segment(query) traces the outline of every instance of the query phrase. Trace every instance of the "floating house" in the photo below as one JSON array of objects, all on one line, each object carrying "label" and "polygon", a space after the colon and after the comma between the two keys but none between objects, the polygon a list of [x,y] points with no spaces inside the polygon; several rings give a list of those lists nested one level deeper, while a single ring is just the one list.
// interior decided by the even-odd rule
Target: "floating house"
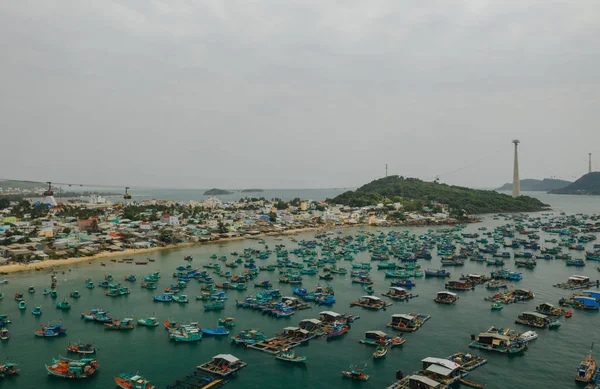
[{"label": "floating house", "polygon": [[213,357],[212,360],[196,367],[199,369],[224,377],[236,372],[243,368],[247,366],[247,363],[230,354],[220,354]]},{"label": "floating house", "polygon": [[387,326],[399,331],[404,332],[413,332],[419,329],[424,323],[430,319],[430,315],[427,315],[419,313],[410,313],[408,314],[395,314],[391,316],[391,322],[388,323]]}]

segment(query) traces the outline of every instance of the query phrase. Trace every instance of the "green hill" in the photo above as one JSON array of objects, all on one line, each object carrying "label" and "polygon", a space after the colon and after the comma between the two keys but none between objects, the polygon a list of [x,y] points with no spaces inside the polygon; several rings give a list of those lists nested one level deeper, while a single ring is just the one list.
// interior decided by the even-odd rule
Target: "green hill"
[{"label": "green hill", "polygon": [[206,190],[204,193],[204,195],[225,195],[232,194],[233,192],[226,190],[214,188],[212,189]]},{"label": "green hill", "polygon": [[537,199],[526,196],[516,198],[490,190],[478,190],[462,187],[432,182],[428,182],[413,178],[407,178],[396,176],[391,176],[376,180],[359,188],[355,191],[349,191],[327,201],[331,203],[359,207],[380,204],[378,203],[417,201],[422,206],[429,205],[433,202],[447,205],[453,210],[462,210],[471,214],[507,212],[530,212],[543,210],[549,207]]},{"label": "green hill", "polygon": [[[571,184],[572,182],[564,180],[554,179],[550,179],[546,178],[542,180],[534,179],[526,179],[520,180],[520,187],[521,191],[551,191],[551,190],[563,188]],[[503,191],[512,191],[513,187],[512,183],[506,183],[501,187],[496,190]]]},{"label": "green hill", "polygon": [[553,190],[549,193],[558,194],[566,194],[589,195],[600,195],[600,172],[593,172],[585,175],[580,178],[573,183],[563,188]]},{"label": "green hill", "polygon": [[8,188],[31,189],[43,187],[47,186],[45,185],[47,184],[43,183],[28,181],[8,180],[0,180],[0,188],[6,189]]}]

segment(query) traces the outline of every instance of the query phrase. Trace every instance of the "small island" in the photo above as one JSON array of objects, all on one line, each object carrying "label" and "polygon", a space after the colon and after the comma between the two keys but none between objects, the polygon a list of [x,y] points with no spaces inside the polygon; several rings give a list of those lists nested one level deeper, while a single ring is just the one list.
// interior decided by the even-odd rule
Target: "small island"
[{"label": "small island", "polygon": [[[520,180],[520,191],[543,191],[545,192],[557,189],[563,188],[573,183],[565,180],[556,179],[552,179],[546,178],[542,180],[534,179],[526,179]],[[512,191],[513,187],[513,183],[507,183],[495,190],[502,191]]]},{"label": "small island", "polygon": [[429,207],[435,204],[445,204],[455,214],[467,213],[473,214],[509,212],[532,212],[544,210],[549,207],[537,199],[527,196],[521,196],[516,198],[490,190],[478,190],[435,182],[428,182],[415,178],[406,178],[395,175],[376,180],[353,191],[348,191],[328,200],[329,203],[358,207],[372,206],[380,204],[393,203],[401,203],[405,209],[412,208],[418,209],[426,206]]},{"label": "small island", "polygon": [[244,189],[240,192],[245,193],[254,193],[263,192],[263,190],[261,189]]},{"label": "small island", "polygon": [[204,192],[204,195],[226,195],[233,194],[233,192],[226,190],[214,188],[213,188]]},{"label": "small island", "polygon": [[563,188],[557,189],[550,191],[550,193],[555,194],[587,195],[600,195],[600,172],[592,172],[583,176],[577,180],[573,183]]}]

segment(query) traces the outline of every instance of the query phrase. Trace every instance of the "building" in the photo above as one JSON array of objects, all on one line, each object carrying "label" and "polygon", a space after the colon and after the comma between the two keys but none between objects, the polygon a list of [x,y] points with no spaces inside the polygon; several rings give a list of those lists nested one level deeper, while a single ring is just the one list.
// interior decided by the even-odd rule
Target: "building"
[{"label": "building", "polygon": [[162,223],[170,225],[179,225],[180,223],[179,219],[177,216],[173,216],[168,214],[166,214],[162,216],[161,221]]}]

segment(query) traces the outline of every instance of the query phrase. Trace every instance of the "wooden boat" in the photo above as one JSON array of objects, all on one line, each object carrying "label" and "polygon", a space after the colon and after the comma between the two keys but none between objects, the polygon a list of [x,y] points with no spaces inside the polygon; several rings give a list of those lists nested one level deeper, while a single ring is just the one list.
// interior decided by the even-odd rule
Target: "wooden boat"
[{"label": "wooden boat", "polygon": [[173,301],[173,295],[169,294],[165,294],[161,296],[160,295],[156,296],[153,296],[154,301],[161,302],[169,302]]},{"label": "wooden boat", "polygon": [[16,301],[22,301],[24,300],[23,295],[22,293],[15,293],[14,297]]},{"label": "wooden boat", "polygon": [[577,374],[574,379],[579,382],[590,383],[596,370],[595,360],[592,358],[593,343],[591,348],[585,359],[581,361],[577,370]]},{"label": "wooden boat", "polygon": [[457,294],[456,293],[444,291],[442,291],[437,293],[435,298],[434,299],[435,302],[441,304],[454,304],[458,298]]},{"label": "wooden boat", "polygon": [[141,326],[154,327],[158,326],[159,325],[159,321],[154,317],[150,317],[146,318],[141,318],[137,319],[137,324]]},{"label": "wooden boat", "polygon": [[136,373],[135,375],[126,373],[124,373],[114,378],[116,386],[122,389],[155,389],[155,386],[151,385],[149,381],[142,376]]},{"label": "wooden boat", "polygon": [[485,386],[485,384],[479,383],[463,378],[459,378],[458,381],[459,381],[461,385],[463,385],[474,388],[484,388]]},{"label": "wooden boat", "polygon": [[147,281],[141,283],[141,287],[147,289],[154,290],[152,289],[157,289],[155,282]]},{"label": "wooden boat", "polygon": [[521,324],[536,328],[545,328],[548,326],[549,322],[548,316],[535,312],[522,312],[515,321],[516,324]]},{"label": "wooden boat", "polygon": [[299,356],[295,355],[295,352],[286,348],[285,348],[275,355],[276,359],[288,362],[295,363],[305,363],[307,359],[305,356]]},{"label": "wooden boat", "polygon": [[572,316],[572,311],[570,310],[566,310],[565,313],[565,318],[571,318]]},{"label": "wooden boat", "polygon": [[17,375],[21,372],[17,369],[17,364],[16,364],[8,362],[4,364],[0,364],[0,378],[8,376],[12,376]]},{"label": "wooden boat", "polygon": [[225,327],[220,325],[213,329],[205,328],[201,328],[202,333],[207,335],[218,336],[228,335],[229,334],[229,330],[225,329]]},{"label": "wooden boat", "polygon": [[104,323],[105,328],[111,330],[130,330],[134,329],[134,323],[132,318],[125,318],[121,320],[114,320],[110,323]]},{"label": "wooden boat", "polygon": [[66,349],[70,352],[76,353],[84,355],[94,354],[96,353],[96,349],[91,343],[85,344],[84,343],[74,344],[69,343],[66,347]]},{"label": "wooden boat", "polygon": [[173,301],[179,303],[189,303],[189,299],[188,299],[187,295],[181,295],[179,296],[173,295],[172,298]]},{"label": "wooden boat", "polygon": [[364,373],[364,368],[361,368],[350,366],[350,370],[346,371],[341,371],[344,377],[350,378],[356,380],[365,381],[369,379],[369,376]]},{"label": "wooden boat", "polygon": [[428,277],[450,277],[451,275],[451,273],[443,269],[427,269],[425,272],[425,276]]},{"label": "wooden boat", "polygon": [[61,335],[66,334],[67,329],[62,327],[61,325],[41,325],[42,330],[36,330],[35,329],[34,334],[39,337],[55,337]]},{"label": "wooden boat", "polygon": [[148,261],[135,261],[135,264],[138,265],[147,265],[148,263]]},{"label": "wooden boat", "polygon": [[368,295],[374,294],[374,290],[372,284],[366,284],[364,286],[363,284],[363,289]]},{"label": "wooden boat", "polygon": [[378,346],[376,350],[373,353],[373,357],[376,359],[382,358],[386,355],[388,350],[387,348],[382,346]]},{"label": "wooden boat", "polygon": [[321,279],[328,280],[332,280],[333,278],[332,274],[330,273],[326,273],[324,274],[319,274],[319,278]]},{"label": "wooden boat", "polygon": [[560,328],[560,327],[562,323],[558,320],[554,320],[549,322],[548,327],[550,329],[556,329]]},{"label": "wooden boat", "polygon": [[492,311],[497,310],[501,310],[503,308],[503,304],[500,302],[493,302],[491,305],[491,309]]},{"label": "wooden boat", "polygon": [[62,301],[60,301],[56,303],[56,308],[60,309],[65,310],[71,309],[71,304],[66,300]]},{"label": "wooden boat", "polygon": [[1,328],[0,331],[0,340],[8,340],[10,337],[10,332],[5,328]]},{"label": "wooden boat", "polygon": [[125,276],[125,281],[133,282],[136,281],[136,276],[132,274],[128,276]]},{"label": "wooden boat", "polygon": [[350,306],[359,306],[367,309],[376,310],[384,309],[392,305],[392,303],[388,303],[375,296],[371,296],[367,295],[368,296],[363,296],[358,300],[350,303]]},{"label": "wooden boat", "polygon": [[170,339],[179,342],[196,342],[202,340],[202,332],[194,326],[184,325],[179,328],[169,331],[169,335]]},{"label": "wooden boat", "polygon": [[25,310],[27,306],[26,302],[23,300],[22,300],[18,302],[18,308],[21,310]]},{"label": "wooden boat", "polygon": [[219,310],[224,309],[224,301],[222,300],[216,300],[215,302],[208,304],[203,305],[205,311],[215,310]]},{"label": "wooden boat", "polygon": [[28,292],[31,293],[35,293],[35,289],[33,285],[31,285],[30,287],[29,285]]},{"label": "wooden boat", "polygon": [[527,343],[514,334],[508,329],[500,331],[492,328],[486,332],[475,335],[471,335],[471,341],[469,347],[482,349],[507,354],[514,354],[524,352],[527,348]]},{"label": "wooden boat", "polygon": [[236,325],[235,320],[233,317],[227,317],[225,318],[219,318],[218,321],[219,325],[230,328],[234,327]]},{"label": "wooden boat", "polygon": [[61,358],[53,360],[53,364],[49,366],[46,365],[46,369],[49,375],[55,376],[60,378],[77,379],[87,378],[95,373],[99,366],[99,364],[95,359],[89,358],[84,358],[80,360],[73,360],[61,357]]},{"label": "wooden boat", "polygon": [[42,314],[42,310],[41,306],[37,306],[35,307],[31,310],[32,314],[38,316]]},{"label": "wooden boat", "polygon": [[392,320],[386,325],[398,331],[405,332],[413,332],[417,330],[426,322],[430,319],[430,315],[419,313],[410,313],[406,314],[393,314],[391,317]]},{"label": "wooden boat", "polygon": [[75,290],[75,291],[70,292],[70,297],[75,298],[80,298],[81,296],[79,291]]}]

